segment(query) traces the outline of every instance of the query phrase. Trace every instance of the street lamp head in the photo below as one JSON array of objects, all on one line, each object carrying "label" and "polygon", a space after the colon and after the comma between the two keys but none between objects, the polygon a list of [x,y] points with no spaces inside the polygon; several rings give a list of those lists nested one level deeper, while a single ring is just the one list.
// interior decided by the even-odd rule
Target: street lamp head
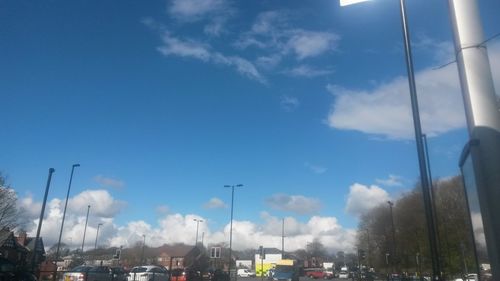
[{"label": "street lamp head", "polygon": [[80,167],[80,164],[73,164],[72,167]]},{"label": "street lamp head", "polygon": [[224,185],[224,187],[228,188],[232,186],[229,185]]},{"label": "street lamp head", "polygon": [[363,2],[369,1],[371,0],[340,0],[340,6],[346,6],[355,4]]},{"label": "street lamp head", "polygon": [[242,187],[243,185],[244,184],[240,184],[236,185],[236,187]]}]

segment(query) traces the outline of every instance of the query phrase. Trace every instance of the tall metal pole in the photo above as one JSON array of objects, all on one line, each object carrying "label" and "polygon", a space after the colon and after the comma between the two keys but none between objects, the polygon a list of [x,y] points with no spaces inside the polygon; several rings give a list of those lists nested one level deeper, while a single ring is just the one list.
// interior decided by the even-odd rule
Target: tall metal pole
[{"label": "tall metal pole", "polygon": [[454,36],[456,57],[466,114],[470,141],[477,140],[477,144],[472,147],[470,152],[473,168],[472,178],[476,184],[476,194],[478,201],[483,224],[487,250],[494,280],[500,279],[500,207],[498,203],[500,196],[500,115],[498,107],[488,55],[483,33],[477,0],[449,0],[450,19],[452,23]]},{"label": "tall metal pole", "polygon": [[196,219],[196,218],[192,220],[196,221],[196,240],[195,245],[196,247],[198,243],[198,239],[199,223],[202,222],[204,221],[200,219]]},{"label": "tall metal pole", "polygon": [[98,240],[99,230],[100,226],[104,225],[101,223],[99,223],[97,227],[96,237],[95,241],[95,245],[94,249],[97,249],[97,244]]},{"label": "tall metal pole", "polygon": [[145,244],[146,235],[145,234],[141,235],[143,236],[143,243],[142,247],[141,260],[141,265],[145,264],[143,262],[144,258],[144,254]]},{"label": "tall metal pole", "polygon": [[89,204],[88,206],[85,225],[83,236],[81,251],[83,255],[84,247],[85,239],[87,226],[88,222],[89,212],[91,206]]},{"label": "tall metal pole", "polygon": [[428,231],[428,236],[431,255],[433,280],[441,280],[441,270],[439,262],[439,256],[438,252],[433,209],[431,198],[431,194],[429,186],[429,179],[426,166],[424,151],[420,118],[418,104],[411,49],[409,29],[407,19],[405,0],[400,0],[400,8],[404,43],[405,49],[405,55],[410,93],[415,134],[419,164],[420,175],[425,212]]},{"label": "tall metal pole", "polygon": [[234,198],[234,191],[235,187],[242,187],[243,185],[244,184],[240,184],[236,185],[225,185],[225,187],[230,187],[232,192],[231,193],[231,207],[230,226],[230,234],[229,253],[229,260],[228,269],[230,277],[231,279],[231,272],[232,252],[232,232],[233,218]]},{"label": "tall metal pole", "polygon": [[392,237],[393,242],[392,244],[391,263],[393,274],[395,271],[395,264],[397,255],[396,252],[396,239],[394,222],[393,211],[393,207],[394,203],[390,201],[386,201],[389,205],[391,221]]},{"label": "tall metal pole", "polygon": [[284,226],[285,220],[283,217],[282,222],[282,259],[284,259],[284,236],[285,238],[284,233]]},{"label": "tall metal pole", "polygon": [[46,203],[49,189],[51,181],[52,175],[55,171],[55,169],[53,168],[49,168],[49,172],[46,186],[45,191],[43,202],[40,215],[37,231],[35,239],[34,246],[32,254],[32,271],[35,271],[36,258],[36,254],[38,246],[41,229],[43,220]]},{"label": "tall metal pole", "polygon": [[[62,221],[59,235],[56,253],[55,260],[57,262],[59,258],[60,246],[63,230],[65,218],[69,197],[72,181],[74,170],[75,168],[80,166],[80,164],[73,164],[72,166],[69,183],[66,198],[65,205],[64,207]],[[55,275],[54,273],[54,277],[55,279]]]}]

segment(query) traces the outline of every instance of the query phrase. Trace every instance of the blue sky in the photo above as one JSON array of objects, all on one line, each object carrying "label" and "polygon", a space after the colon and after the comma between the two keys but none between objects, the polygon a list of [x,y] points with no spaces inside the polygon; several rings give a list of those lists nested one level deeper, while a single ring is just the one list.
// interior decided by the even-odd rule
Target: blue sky
[{"label": "blue sky", "polygon": [[[47,245],[57,238],[72,163],[81,163],[75,172],[63,241],[78,247],[87,208],[90,203],[89,239],[94,241],[97,223],[104,223],[99,241],[103,246],[132,245],[147,232],[149,245],[177,242],[194,243],[195,217],[205,220],[200,226],[207,242],[228,241],[230,191],[222,185],[245,184],[235,192],[234,247],[280,246],[281,218],[285,217],[290,249],[302,247],[317,237],[331,250],[350,250],[359,214],[412,188],[419,178],[402,45],[398,1],[379,0],[341,8],[337,1],[232,1],[228,0],[108,1],[1,1],[0,5],[0,85],[2,130],[0,168],[8,177],[31,224],[27,227],[34,233],[49,167],[55,168],[42,234]],[[442,178],[459,174],[458,158],[467,137],[457,71],[454,64],[438,69],[434,69],[453,60],[453,45],[446,1],[408,0],[408,9],[423,130],[428,136],[433,177]],[[497,0],[480,1],[485,38],[498,34],[500,5]],[[500,45],[496,39],[488,44],[495,83],[499,87]]]}]

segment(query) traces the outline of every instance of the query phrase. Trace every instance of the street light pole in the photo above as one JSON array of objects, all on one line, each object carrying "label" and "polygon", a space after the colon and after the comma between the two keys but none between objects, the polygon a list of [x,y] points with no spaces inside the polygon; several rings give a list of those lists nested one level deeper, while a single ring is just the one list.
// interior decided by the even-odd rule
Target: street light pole
[{"label": "street light pole", "polygon": [[46,186],[45,191],[44,198],[42,206],[38,225],[37,232],[35,240],[34,245],[32,256],[32,269],[34,272],[35,268],[36,260],[36,255],[37,249],[39,244],[38,244],[43,220],[46,203],[49,189],[51,181],[52,175],[55,171],[55,169],[54,168],[50,168]]},{"label": "street light pole", "polygon": [[141,260],[141,265],[143,265],[144,256],[145,242],[146,236],[145,234],[141,235],[143,236],[143,243],[142,247]]},{"label": "street light pole", "polygon": [[285,238],[284,233],[284,228],[285,218],[283,218],[282,221],[282,259],[284,259],[284,236]]},{"label": "street light pole", "polygon": [[80,167],[80,164],[73,164],[72,166],[69,183],[67,193],[65,204],[63,212],[63,216],[60,231],[59,236],[56,253],[55,260],[57,264],[57,262],[59,258],[60,246],[62,235],[64,224],[66,211],[69,198],[70,191],[71,187],[74,170],[76,167]]},{"label": "street light pole", "polygon": [[386,201],[389,205],[391,221],[392,235],[392,254],[391,263],[393,274],[395,271],[395,260],[397,255],[396,254],[396,243],[395,230],[393,212],[393,207],[394,203],[390,201]]},{"label": "street light pole", "polygon": [[95,249],[97,249],[97,244],[98,240],[99,230],[100,226],[104,225],[101,223],[99,223],[97,227],[96,237],[95,242]]},{"label": "street light pole", "polygon": [[[440,267],[436,234],[436,228],[434,220],[434,212],[432,204],[432,198],[429,186],[429,177],[428,177],[425,157],[418,103],[412,55],[411,49],[409,29],[408,25],[405,0],[400,0],[400,10],[403,39],[405,54],[405,59],[407,71],[413,120],[419,167],[425,213],[428,232],[428,236],[431,255],[433,278],[441,279],[441,271]],[[343,6],[365,1],[366,0],[340,0],[340,5]],[[457,1],[460,2],[470,2],[468,1]]]},{"label": "street light pole", "polygon": [[198,237],[199,223],[204,221],[200,219],[195,219],[197,218],[193,219],[193,221],[196,221],[196,239],[195,246],[197,246],[198,242]]},{"label": "street light pole", "polygon": [[85,225],[84,230],[82,244],[81,251],[83,255],[84,247],[85,239],[87,226],[88,222],[89,212],[91,206],[89,204],[88,207],[87,212]]},{"label": "street light pole", "polygon": [[231,207],[230,226],[230,234],[229,253],[229,261],[228,268],[229,274],[231,274],[231,270],[232,254],[232,232],[233,218],[234,198],[234,191],[235,187],[243,187],[243,184],[239,184],[235,185],[224,185],[224,187],[232,188],[231,189]]},{"label": "street light pole", "polygon": [[436,235],[436,228],[434,220],[434,213],[431,192],[429,185],[429,179],[425,156],[421,125],[418,104],[411,48],[409,29],[407,19],[405,0],[400,0],[400,7],[402,28],[405,50],[405,55],[410,93],[415,134],[419,164],[420,175],[425,213],[428,231],[428,236],[430,248],[433,274],[433,279],[441,280],[441,271],[439,259],[437,238]]},{"label": "street light pole", "polygon": [[481,220],[475,220],[483,225],[487,251],[493,279],[498,280],[500,276],[500,208],[498,202],[500,195],[500,128],[500,116],[486,44],[488,40],[484,39],[479,6],[480,1],[474,0],[463,1],[459,0],[448,0],[455,45],[455,53],[463,97],[470,142],[470,163],[461,169],[464,177],[469,201],[469,211],[471,216],[481,214]]}]

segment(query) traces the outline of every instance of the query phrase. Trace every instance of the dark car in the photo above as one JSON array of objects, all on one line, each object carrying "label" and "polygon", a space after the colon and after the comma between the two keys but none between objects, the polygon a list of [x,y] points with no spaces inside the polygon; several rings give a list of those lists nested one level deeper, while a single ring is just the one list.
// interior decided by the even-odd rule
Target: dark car
[{"label": "dark car", "polygon": [[123,267],[111,267],[111,272],[113,279],[113,281],[126,281],[129,274],[125,271]]}]

